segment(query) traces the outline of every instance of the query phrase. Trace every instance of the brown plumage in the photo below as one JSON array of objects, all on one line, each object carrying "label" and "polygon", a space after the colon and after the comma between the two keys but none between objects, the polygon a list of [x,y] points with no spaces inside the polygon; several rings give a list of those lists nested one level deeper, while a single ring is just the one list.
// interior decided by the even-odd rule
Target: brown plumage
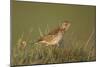
[{"label": "brown plumage", "polygon": [[68,21],[64,21],[64,23],[61,23],[63,24],[52,31],[50,32],[46,35],[44,35],[44,36],[39,38],[36,43],[45,44],[46,46],[53,45],[58,45],[59,47],[59,43],[61,40],[65,31],[67,31],[70,26],[70,23]]}]

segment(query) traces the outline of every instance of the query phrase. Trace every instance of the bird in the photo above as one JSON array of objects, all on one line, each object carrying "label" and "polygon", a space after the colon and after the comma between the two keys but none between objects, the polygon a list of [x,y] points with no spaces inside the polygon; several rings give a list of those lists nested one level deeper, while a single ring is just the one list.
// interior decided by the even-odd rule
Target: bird
[{"label": "bird", "polygon": [[54,29],[48,33],[48,34],[41,37],[36,41],[36,44],[43,44],[47,46],[54,45],[55,45],[59,46],[60,44],[59,43],[62,39],[64,35],[64,34],[69,28],[71,24],[71,23],[68,22],[70,21],[63,21],[63,23],[55,29]]}]

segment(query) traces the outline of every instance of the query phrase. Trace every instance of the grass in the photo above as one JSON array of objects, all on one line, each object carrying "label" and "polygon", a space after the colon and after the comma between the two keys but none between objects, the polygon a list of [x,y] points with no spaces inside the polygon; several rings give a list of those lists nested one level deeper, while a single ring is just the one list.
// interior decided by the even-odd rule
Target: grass
[{"label": "grass", "polygon": [[75,35],[68,36],[71,38],[66,41],[65,39],[63,42],[59,47],[55,46],[47,46],[40,44],[36,44],[38,45],[30,43],[30,39],[29,38],[25,40],[24,39],[24,34],[22,34],[20,38],[19,38],[17,43],[15,43],[17,44],[11,47],[13,47],[12,50],[11,65],[23,65],[38,64],[47,64],[58,63],[73,62],[78,62],[82,61],[80,62],[87,61],[95,61],[96,59],[96,50],[95,41],[95,37],[94,30],[89,37],[90,38],[86,40],[88,41],[77,40],[77,41],[72,37]]}]

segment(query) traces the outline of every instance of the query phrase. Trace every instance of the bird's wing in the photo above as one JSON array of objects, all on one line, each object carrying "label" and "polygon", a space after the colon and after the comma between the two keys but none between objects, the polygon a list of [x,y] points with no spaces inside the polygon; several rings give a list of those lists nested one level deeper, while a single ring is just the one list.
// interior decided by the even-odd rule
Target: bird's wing
[{"label": "bird's wing", "polygon": [[38,41],[47,41],[48,42],[54,39],[55,35],[49,35],[45,36],[39,39]]},{"label": "bird's wing", "polygon": [[48,33],[48,35],[55,35],[59,32],[60,28],[60,27],[57,28]]}]

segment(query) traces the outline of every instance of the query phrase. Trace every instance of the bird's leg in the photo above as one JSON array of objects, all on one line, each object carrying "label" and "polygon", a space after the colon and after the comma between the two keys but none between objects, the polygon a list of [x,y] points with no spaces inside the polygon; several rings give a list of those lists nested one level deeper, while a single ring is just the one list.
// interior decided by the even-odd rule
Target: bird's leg
[{"label": "bird's leg", "polygon": [[60,43],[59,41],[59,46],[61,47],[65,46],[63,44],[63,39],[61,39]]}]

